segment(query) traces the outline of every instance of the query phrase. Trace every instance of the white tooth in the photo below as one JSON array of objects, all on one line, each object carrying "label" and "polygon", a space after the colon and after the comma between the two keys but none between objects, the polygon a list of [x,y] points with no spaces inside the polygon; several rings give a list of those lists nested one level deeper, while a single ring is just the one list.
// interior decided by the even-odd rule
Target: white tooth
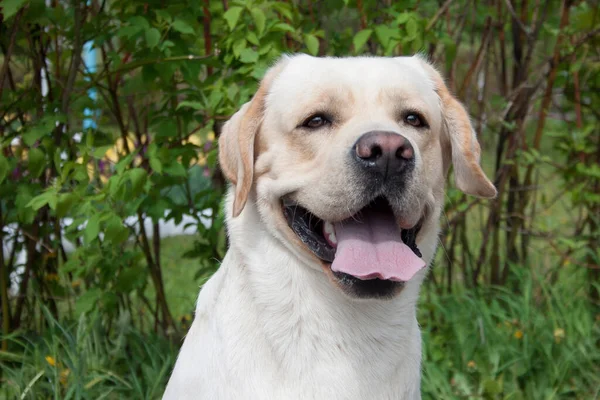
[{"label": "white tooth", "polygon": [[335,233],[335,229],[332,223],[328,222],[324,222],[324,231],[327,236],[328,240],[333,244],[337,244],[337,239]]},{"label": "white tooth", "polygon": [[331,243],[336,244],[337,244],[337,239],[335,233],[336,232],[333,232],[329,235],[329,239]]}]

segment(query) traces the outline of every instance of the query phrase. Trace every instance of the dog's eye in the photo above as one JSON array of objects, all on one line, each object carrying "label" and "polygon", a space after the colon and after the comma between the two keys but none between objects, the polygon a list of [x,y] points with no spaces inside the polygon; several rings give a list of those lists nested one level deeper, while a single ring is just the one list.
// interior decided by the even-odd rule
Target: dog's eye
[{"label": "dog's eye", "polygon": [[421,116],[415,113],[409,113],[404,118],[405,122],[412,126],[416,127],[420,127],[425,125],[424,121]]},{"label": "dog's eye", "polygon": [[326,125],[331,123],[331,121],[325,116],[321,114],[317,114],[308,118],[302,123],[302,127],[310,128],[311,129],[315,129],[320,128]]}]

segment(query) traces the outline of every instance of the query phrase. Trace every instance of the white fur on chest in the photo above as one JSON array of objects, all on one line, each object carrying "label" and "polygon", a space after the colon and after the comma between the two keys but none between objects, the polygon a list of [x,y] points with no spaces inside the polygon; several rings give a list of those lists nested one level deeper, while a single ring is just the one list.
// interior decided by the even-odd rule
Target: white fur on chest
[{"label": "white fur on chest", "polygon": [[[244,248],[234,247],[229,251],[219,270],[204,287],[199,296],[195,319],[183,345],[165,395],[164,399],[383,399],[419,399],[421,347],[420,335],[415,315],[415,307],[420,279],[410,282],[399,296],[391,300],[350,300],[329,282],[323,273],[301,264],[267,232],[235,232],[231,234],[244,234]],[[261,225],[243,224],[257,227]]]}]

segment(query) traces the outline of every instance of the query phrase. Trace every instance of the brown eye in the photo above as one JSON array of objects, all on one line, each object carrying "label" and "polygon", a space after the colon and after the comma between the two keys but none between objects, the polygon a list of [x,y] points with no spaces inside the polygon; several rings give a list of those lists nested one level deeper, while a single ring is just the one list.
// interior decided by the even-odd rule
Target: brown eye
[{"label": "brown eye", "polygon": [[405,116],[405,122],[412,126],[416,127],[420,127],[424,125],[424,124],[421,118],[418,114],[412,113],[410,113]]},{"label": "brown eye", "polygon": [[328,118],[323,115],[314,115],[308,118],[302,125],[302,127],[304,127],[312,129],[317,129],[331,123],[331,122]]}]

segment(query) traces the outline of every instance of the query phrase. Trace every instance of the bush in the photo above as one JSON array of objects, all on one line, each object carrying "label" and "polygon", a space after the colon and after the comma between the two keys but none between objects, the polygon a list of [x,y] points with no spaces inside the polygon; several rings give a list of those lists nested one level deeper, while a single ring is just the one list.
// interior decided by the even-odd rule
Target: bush
[{"label": "bush", "polygon": [[[499,198],[487,203],[464,196],[449,185],[442,243],[436,267],[425,290],[444,302],[431,302],[438,310],[454,310],[453,301],[467,289],[477,293],[502,293],[508,300],[501,306],[476,300],[489,314],[485,327],[493,330],[496,321],[523,311],[508,304],[532,300],[521,295],[523,269],[533,276],[531,291],[543,291],[566,280],[579,291],[578,315],[595,327],[576,330],[580,336],[597,329],[600,291],[600,133],[597,110],[600,85],[597,51],[599,32],[598,4],[592,1],[503,2],[423,1],[213,1],[46,2],[39,0],[3,0],[0,15],[0,233],[3,245],[0,261],[0,296],[2,320],[2,348],[22,370],[3,369],[3,378],[23,394],[29,383],[45,393],[82,394],[79,384],[57,392],[61,377],[39,357],[53,348],[77,348],[80,329],[102,333],[107,349],[115,339],[142,355],[147,349],[132,349],[150,333],[176,340],[182,336],[194,303],[175,304],[166,281],[174,255],[161,247],[165,224],[184,224],[197,233],[186,253],[188,268],[177,273],[199,284],[216,269],[226,247],[220,199],[226,184],[216,164],[216,144],[222,124],[255,92],[257,82],[271,63],[283,53],[304,52],[314,55],[398,55],[424,52],[447,77],[448,85],[468,107],[484,150],[484,166],[495,179]],[[129,371],[106,360],[98,363],[115,373],[104,376],[82,372],[82,379],[111,381],[114,392],[153,398],[160,390],[153,384],[163,379],[162,367],[147,377],[139,365]],[[494,397],[500,375],[495,356],[473,361],[488,375],[436,371],[439,359],[428,354],[428,379],[437,372],[448,388],[453,380],[469,387],[467,392]],[[556,393],[535,391],[514,373],[502,388],[517,386],[527,398],[565,394],[565,377],[583,368],[555,370],[540,384],[558,388]],[[458,319],[438,319],[429,329],[451,335]],[[78,363],[61,354],[70,371],[87,371],[88,355]],[[553,368],[548,361],[540,365],[526,364],[527,370]],[[459,365],[457,354],[441,357]],[[576,384],[587,385],[592,381],[581,375]],[[62,345],[51,341],[58,330]]]}]

